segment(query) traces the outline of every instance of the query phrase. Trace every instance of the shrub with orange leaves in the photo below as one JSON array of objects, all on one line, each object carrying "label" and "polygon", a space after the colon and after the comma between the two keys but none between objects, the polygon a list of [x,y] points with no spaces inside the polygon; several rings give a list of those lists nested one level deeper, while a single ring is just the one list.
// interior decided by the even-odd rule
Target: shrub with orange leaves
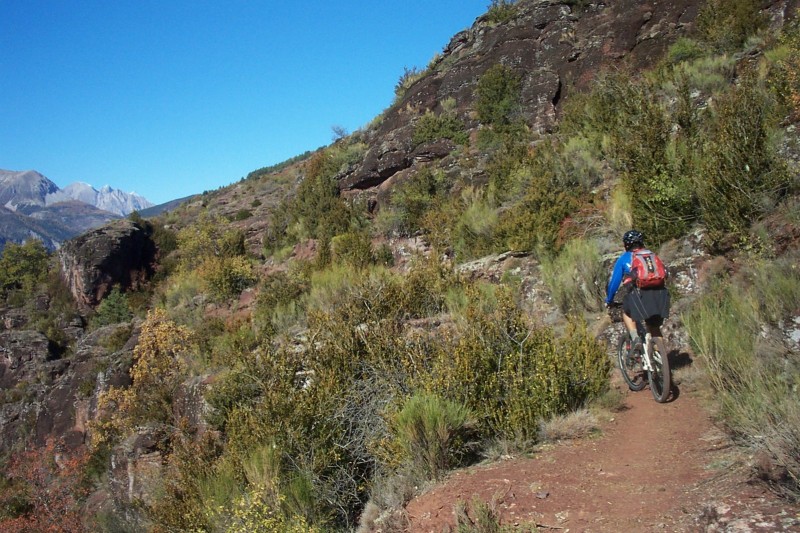
[{"label": "shrub with orange leaves", "polygon": [[32,449],[12,456],[6,474],[10,484],[0,494],[0,499],[4,504],[14,498],[23,505],[17,505],[18,516],[8,516],[0,519],[0,531],[7,533],[40,532],[53,533],[80,533],[89,530],[83,520],[84,516],[81,505],[90,490],[85,477],[85,467],[89,459],[89,453],[84,449],[71,453],[65,452],[62,445],[50,438],[44,447]]}]

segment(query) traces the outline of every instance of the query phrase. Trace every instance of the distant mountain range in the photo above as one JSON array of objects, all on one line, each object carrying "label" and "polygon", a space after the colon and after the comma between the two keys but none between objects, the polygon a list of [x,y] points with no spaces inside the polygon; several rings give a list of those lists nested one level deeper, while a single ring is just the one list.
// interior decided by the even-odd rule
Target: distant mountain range
[{"label": "distant mountain range", "polygon": [[46,204],[50,205],[68,200],[75,200],[92,205],[100,209],[122,216],[154,206],[155,205],[143,197],[133,192],[129,193],[114,189],[107,185],[97,190],[87,183],[72,183],[59,191],[48,194],[45,198]]},{"label": "distant mountain range", "polygon": [[149,207],[154,205],[141,196],[134,193],[127,193],[105,186],[98,190],[85,183],[75,183],[61,189],[49,179],[34,170],[22,171],[0,170],[0,249],[8,242],[22,242],[31,238],[39,238],[51,249],[56,248],[65,240],[106,222]]}]

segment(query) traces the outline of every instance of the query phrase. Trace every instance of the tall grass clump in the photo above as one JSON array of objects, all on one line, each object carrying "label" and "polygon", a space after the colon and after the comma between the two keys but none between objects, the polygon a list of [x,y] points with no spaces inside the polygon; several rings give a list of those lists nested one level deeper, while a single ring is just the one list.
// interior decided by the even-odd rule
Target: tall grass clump
[{"label": "tall grass clump", "polygon": [[423,474],[423,479],[438,480],[444,474],[459,464],[469,450],[472,422],[468,409],[463,405],[433,395],[421,394],[409,398],[394,418],[393,425],[399,445],[410,463],[411,470]]},{"label": "tall grass clump", "polygon": [[576,239],[569,242],[560,253],[555,257],[544,259],[541,265],[543,276],[551,291],[552,298],[564,314],[579,314],[585,311],[596,311],[600,309],[605,278],[607,274],[603,268],[599,250],[596,244],[592,241],[580,239]]},{"label": "tall grass clump", "polygon": [[[778,264],[761,264],[754,267],[753,284],[738,278],[721,281],[715,289],[697,302],[684,320],[694,349],[701,361],[718,400],[723,421],[741,443],[753,450],[765,453],[783,472],[777,483],[778,488],[796,498],[800,496],[800,400],[796,392],[800,383],[800,360],[795,353],[783,346],[780,339],[762,335],[765,324],[786,315],[787,309],[794,313],[800,306],[800,276],[794,267]],[[765,279],[774,279],[778,282],[770,288]]]}]

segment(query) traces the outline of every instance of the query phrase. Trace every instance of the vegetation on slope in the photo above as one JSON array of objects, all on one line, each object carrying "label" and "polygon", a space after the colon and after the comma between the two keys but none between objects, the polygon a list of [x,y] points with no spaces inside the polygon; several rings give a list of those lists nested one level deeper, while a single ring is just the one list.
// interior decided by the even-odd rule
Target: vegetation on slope
[{"label": "vegetation on slope", "polygon": [[[106,389],[92,430],[95,450],[108,449],[143,428],[159,436],[165,459],[161,494],[137,511],[119,510],[106,519],[124,529],[130,516],[143,514],[153,531],[347,530],[355,527],[368,500],[384,510],[405,503],[412,488],[479,458],[496,441],[525,448],[537,439],[540,423],[590,403],[604,393],[610,369],[606,351],[577,317],[561,333],[534,320],[510,283],[492,284],[464,279],[442,255],[461,261],[505,250],[529,251],[538,259],[559,309],[573,317],[599,309],[603,242],[633,225],[643,230],[654,247],[703,227],[709,251],[736,256],[738,274],[720,275],[711,292],[694,303],[684,319],[694,347],[705,360],[727,424],[744,441],[756,426],[763,437],[745,443],[769,454],[786,472],[776,483],[790,495],[798,493],[797,437],[784,429],[797,426],[798,357],[778,342],[764,355],[759,334],[765,324],[777,329],[800,305],[797,265],[779,256],[763,223],[767,216],[789,218],[797,204],[798,183],[780,152],[780,120],[799,112],[800,41],[796,27],[777,37],[764,32],[753,1],[709,2],[700,15],[696,39],[678,41],[661,64],[646,74],[620,71],[601,74],[589,93],[571,97],[554,134],[534,138],[519,107],[520,80],[503,64],[489,69],[478,82],[473,109],[482,126],[472,138],[448,112],[422,117],[415,135],[419,143],[445,138],[459,144],[454,157],[480,153],[479,181],[430,165],[394,188],[376,216],[357,200],[342,199],[335,178],[365,154],[366,146],[358,133],[302,158],[303,178],[296,185],[290,168],[256,170],[239,187],[294,190],[272,206],[262,251],[272,269],[247,252],[243,230],[212,211],[213,194],[193,208],[204,213],[174,233],[159,224],[163,268],[146,294],[113,295],[97,310],[96,325],[137,315],[144,320],[130,373],[132,385]],[[29,261],[34,268],[0,270],[2,297],[8,305],[20,305],[43,283],[42,259],[34,244],[7,248],[0,262]],[[404,236],[422,236],[431,253],[415,258],[407,270],[392,268],[392,250],[374,243]],[[202,425],[191,425],[175,402],[193,377],[202,377],[208,409]],[[492,2],[492,20],[498,24],[514,16],[513,3]],[[296,245],[312,240],[317,248],[313,258],[285,260]],[[234,313],[245,288],[257,295],[249,314]],[[6,505],[2,511],[10,521],[27,514],[32,507]],[[714,322],[719,307],[737,318]],[[733,281],[745,278],[753,286],[736,291]],[[179,211],[165,220],[174,224],[187,213]]]}]

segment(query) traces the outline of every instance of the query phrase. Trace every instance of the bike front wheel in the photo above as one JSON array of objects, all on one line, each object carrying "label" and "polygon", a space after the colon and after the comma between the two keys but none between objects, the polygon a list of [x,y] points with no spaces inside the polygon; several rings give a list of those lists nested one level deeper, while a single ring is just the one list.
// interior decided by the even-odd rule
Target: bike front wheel
[{"label": "bike front wheel", "polygon": [[663,338],[654,336],[651,340],[650,353],[651,364],[653,369],[648,375],[648,379],[653,396],[657,402],[662,403],[666,402],[669,397],[671,390],[671,376],[668,358]]},{"label": "bike front wheel", "polygon": [[630,351],[631,340],[628,334],[623,334],[618,344],[617,353],[618,365],[622,375],[630,390],[635,391],[639,391],[643,389],[646,384],[642,362],[642,357],[641,342],[632,354]]}]

